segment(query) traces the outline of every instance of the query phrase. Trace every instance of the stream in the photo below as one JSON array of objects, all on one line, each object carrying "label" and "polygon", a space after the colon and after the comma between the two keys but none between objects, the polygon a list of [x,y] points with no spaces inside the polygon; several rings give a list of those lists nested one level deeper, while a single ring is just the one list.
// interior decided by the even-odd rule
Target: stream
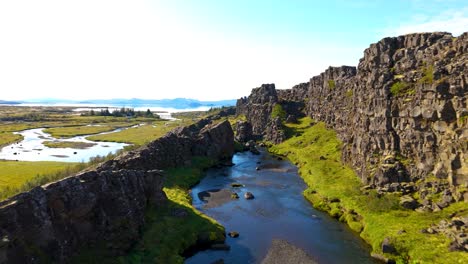
[{"label": "stream", "polygon": [[[85,138],[91,135],[80,136],[64,139],[58,139],[53,137],[49,134],[44,132],[44,128],[36,128],[14,133],[20,134],[25,138],[21,141],[4,147],[0,150],[0,159],[8,160],[29,161],[51,161],[74,162],[88,162],[91,157],[100,156],[105,156],[110,153],[114,153],[128,145],[124,143],[108,142],[100,142],[90,141]],[[69,148],[49,148],[42,143],[45,141],[70,142],[78,142],[91,143],[96,145],[83,149]],[[99,134],[106,134],[121,131],[122,128],[109,132],[104,132]]]},{"label": "stream", "polygon": [[[198,210],[215,219],[226,228],[226,232],[234,231],[239,232],[239,237],[233,238],[227,236],[226,242],[230,247],[229,251],[208,250],[199,252],[186,260],[185,264],[211,263],[219,259],[224,259],[225,263],[260,263],[267,253],[272,240],[276,238],[284,240],[302,249],[315,259],[319,263],[380,263],[370,257],[371,248],[344,224],[322,212],[315,210],[302,194],[307,186],[300,177],[295,166],[288,161],[280,160],[264,151],[259,155],[254,155],[250,152],[238,153],[234,155],[233,160],[234,166],[208,170],[205,178],[192,189],[193,204]],[[248,191],[252,193],[255,198],[251,200],[245,200],[244,193]],[[230,198],[230,192],[237,192],[240,199],[236,200]],[[241,183],[244,187],[232,187],[231,183]]]}]

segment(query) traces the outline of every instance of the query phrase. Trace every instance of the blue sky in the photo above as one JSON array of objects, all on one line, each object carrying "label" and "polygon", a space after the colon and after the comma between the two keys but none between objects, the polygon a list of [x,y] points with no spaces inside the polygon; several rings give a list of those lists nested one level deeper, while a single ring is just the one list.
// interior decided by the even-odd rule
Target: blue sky
[{"label": "blue sky", "polygon": [[250,89],[265,83],[276,83],[278,88],[289,88],[318,74],[330,66],[357,65],[366,47],[384,37],[424,31],[448,31],[458,35],[468,29],[468,5],[466,1],[450,0],[350,1],[340,0],[316,1],[294,0],[287,1],[243,0],[231,1],[199,0],[133,1],[109,0],[94,0],[72,1],[58,0],[30,1],[17,0],[13,1],[0,1],[0,75],[1,99],[15,100],[46,97],[77,99],[136,97],[153,99],[183,97],[210,100],[236,98],[250,94]]}]

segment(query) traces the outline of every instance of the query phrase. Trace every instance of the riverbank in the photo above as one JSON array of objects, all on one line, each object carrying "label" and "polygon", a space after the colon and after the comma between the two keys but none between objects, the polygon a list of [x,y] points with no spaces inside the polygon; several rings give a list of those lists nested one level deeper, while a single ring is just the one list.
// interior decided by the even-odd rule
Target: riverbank
[{"label": "riverbank", "polygon": [[[260,148],[257,155],[248,151],[235,154],[232,160],[235,166],[209,169],[203,179],[191,189],[191,196],[193,200],[193,206],[201,212],[215,219],[224,226],[228,233],[233,232],[237,233],[239,237],[226,237],[226,244],[230,247],[230,251],[209,250],[203,251],[186,260],[185,264],[211,263],[222,258],[225,263],[239,263],[260,264],[271,248],[273,240],[280,239],[298,247],[311,256],[319,263],[338,264],[344,263],[353,264],[372,264],[379,263],[370,257],[370,247],[344,224],[313,208],[307,200],[302,196],[302,192],[307,186],[297,172],[297,168],[290,162],[271,154]],[[293,257],[286,254],[283,259],[289,259],[289,263],[295,263]],[[246,199],[246,193],[251,193],[254,199]]]},{"label": "riverbank", "polygon": [[[300,120],[300,124],[286,124],[293,136],[280,144],[271,146],[269,150],[273,153],[287,157],[292,162],[298,166],[300,174],[308,186],[303,195],[312,203],[315,208],[325,211],[341,221],[345,222],[373,247],[373,254],[389,259],[393,259],[400,263],[467,263],[468,257],[466,253],[457,251],[453,252],[449,251],[450,239],[442,234],[428,234],[420,231],[454,215],[466,214],[468,209],[465,202],[454,203],[438,212],[418,212],[400,207],[399,202],[399,194],[386,194],[380,195],[374,190],[365,191],[359,179],[352,169],[341,163],[341,143],[337,138],[335,132],[326,128],[324,123],[313,123],[309,117]],[[385,239],[394,249],[394,253],[383,252],[382,243]]]}]

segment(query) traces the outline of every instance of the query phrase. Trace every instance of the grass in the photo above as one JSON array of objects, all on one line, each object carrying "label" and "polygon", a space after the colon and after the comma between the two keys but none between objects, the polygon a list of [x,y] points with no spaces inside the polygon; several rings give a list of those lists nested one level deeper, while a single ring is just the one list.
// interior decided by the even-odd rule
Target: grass
[{"label": "grass", "polygon": [[133,144],[139,146],[145,145],[151,141],[163,136],[168,132],[176,127],[188,124],[188,121],[157,121],[153,125],[147,124],[137,127],[126,129],[118,132],[100,135],[96,135],[87,137],[88,140],[97,141],[109,141],[116,142]]},{"label": "grass", "polygon": [[328,80],[328,88],[332,90],[333,89],[336,87],[336,84],[334,80]]},{"label": "grass", "polygon": [[317,208],[326,211],[335,217],[346,223],[372,246],[374,252],[382,254],[380,246],[385,237],[390,237],[399,252],[399,256],[385,255],[394,259],[399,263],[468,263],[468,254],[460,252],[449,252],[448,247],[450,240],[442,235],[422,234],[420,230],[449,217],[452,213],[459,214],[468,213],[468,204],[461,202],[455,203],[439,212],[435,213],[420,213],[400,208],[398,204],[398,195],[392,194],[381,196],[372,191],[367,194],[361,191],[361,182],[352,169],[341,163],[341,143],[337,138],[335,132],[327,129],[324,123],[319,123],[313,126],[309,126],[311,119],[305,118],[298,124],[287,124],[290,129],[294,129],[299,136],[293,137],[278,145],[270,147],[270,151],[288,157],[291,161],[299,166],[299,172],[308,186],[303,195]]},{"label": "grass", "polygon": [[286,113],[280,104],[275,104],[272,110],[271,114],[271,118],[273,119],[277,117],[278,117],[282,120],[284,120],[286,117]]},{"label": "grass", "polygon": [[4,200],[17,194],[31,190],[35,187],[39,186],[62,179],[77,173],[85,169],[96,165],[113,158],[120,154],[124,149],[114,154],[109,154],[106,156],[100,156],[92,157],[89,162],[85,163],[56,162],[46,161],[40,161],[36,162],[28,161],[8,161],[0,160],[0,200]]},{"label": "grass", "polygon": [[43,131],[50,134],[56,138],[69,138],[77,136],[95,134],[112,131],[119,128],[132,126],[135,123],[113,123],[100,125],[96,125],[88,126],[90,125],[82,126],[59,127],[49,128]]},{"label": "grass", "polygon": [[10,132],[6,132],[2,131],[1,133],[0,131],[0,148],[7,145],[20,141],[24,138],[23,137],[22,135],[14,134]]},{"label": "grass", "polygon": [[420,80],[421,83],[430,84],[432,84],[434,81],[434,67],[433,65],[429,65],[429,66],[423,68],[423,75],[421,79]]},{"label": "grass", "polygon": [[[193,185],[197,184],[204,175],[203,170],[215,164],[213,161],[205,158],[194,158],[190,167],[168,169],[163,189],[169,199],[169,203],[165,206],[156,208],[154,207],[148,208],[146,214],[146,224],[142,233],[142,238],[127,255],[116,258],[103,256],[103,249],[95,249],[86,250],[72,262],[75,263],[99,263],[101,264],[110,263],[183,263],[184,258],[181,256],[186,249],[196,244],[197,240],[201,238],[215,242],[223,242],[225,238],[225,229],[214,220],[202,214],[193,207],[189,190]],[[183,211],[187,214],[182,217],[174,216],[174,211]]]},{"label": "grass", "polygon": [[67,141],[44,141],[43,144],[48,147],[51,148],[65,148],[84,149],[89,148],[96,145],[96,143],[81,142]]},{"label": "grass", "polygon": [[0,199],[2,200],[18,193],[24,190],[30,189],[31,183],[37,179],[45,176],[43,175],[55,175],[59,173],[63,173],[65,171],[70,171],[78,165],[75,163],[42,161],[38,162],[20,161],[2,161],[0,163]]},{"label": "grass", "polygon": [[[204,169],[211,167],[216,163],[206,158],[195,158],[192,162],[192,166],[183,168],[175,168],[167,170],[167,177],[163,189],[170,201],[169,205],[165,208],[161,210],[150,209],[147,216],[148,222],[141,240],[130,255],[125,258],[125,263],[147,263],[152,261],[156,261],[160,263],[183,263],[183,258],[181,255],[185,250],[196,243],[199,237],[205,237],[210,240],[224,242],[225,229],[214,220],[204,215],[193,207],[189,189],[196,184],[204,175]],[[189,214],[185,217],[175,217],[170,214],[174,209],[184,210]]]},{"label": "grass", "polygon": [[397,81],[392,85],[390,89],[390,94],[391,92],[392,96],[397,97],[405,95],[414,95],[415,93],[415,89],[413,88],[407,83],[403,81]]}]

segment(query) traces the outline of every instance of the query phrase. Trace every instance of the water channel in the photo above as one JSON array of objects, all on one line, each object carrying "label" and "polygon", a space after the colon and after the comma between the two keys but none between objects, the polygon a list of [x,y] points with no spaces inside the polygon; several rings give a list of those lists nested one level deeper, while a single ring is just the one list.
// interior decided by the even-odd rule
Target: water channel
[{"label": "water channel", "polygon": [[[288,161],[281,160],[263,151],[258,155],[254,155],[249,152],[235,154],[233,161],[235,166],[209,170],[205,178],[196,186],[192,190],[193,205],[199,210],[220,222],[226,228],[226,232],[237,231],[240,235],[236,238],[227,237],[226,243],[230,246],[230,251],[221,251],[209,250],[200,252],[186,260],[185,264],[211,263],[219,259],[224,259],[225,263],[260,263],[269,249],[272,239],[282,239],[302,249],[310,255],[319,263],[379,263],[370,257],[370,247],[344,224],[319,211],[315,210],[301,193],[306,189],[306,185],[297,173],[297,168]],[[244,195],[247,191],[252,193],[255,198],[251,200],[245,200]],[[230,199],[230,192],[238,192],[239,200]],[[231,183],[241,183],[244,187],[232,187]]]}]

